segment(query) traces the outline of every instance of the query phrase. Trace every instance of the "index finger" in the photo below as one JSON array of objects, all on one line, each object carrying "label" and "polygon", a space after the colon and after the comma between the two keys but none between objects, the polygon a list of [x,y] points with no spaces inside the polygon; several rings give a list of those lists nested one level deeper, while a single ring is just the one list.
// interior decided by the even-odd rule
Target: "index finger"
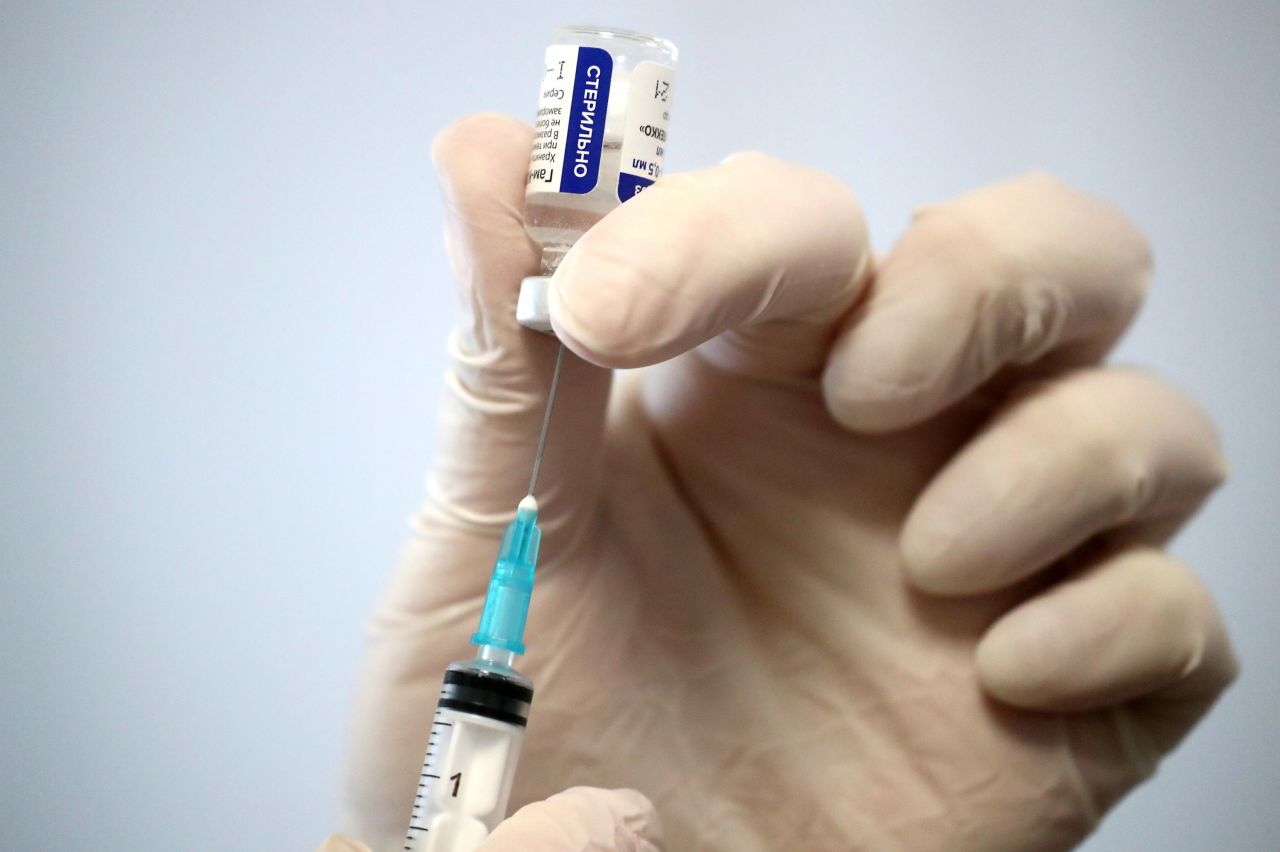
[{"label": "index finger", "polygon": [[637,197],[610,213],[577,241],[553,277],[549,299],[552,325],[565,344],[586,359],[608,367],[636,367],[663,361],[733,330],[718,354],[735,368],[747,370],[767,364],[769,369],[796,372],[816,371],[825,359],[830,329],[855,301],[868,265],[869,247],[861,210],[851,194],[835,179],[821,172],[758,154],[742,154],[704,171],[666,176]]}]

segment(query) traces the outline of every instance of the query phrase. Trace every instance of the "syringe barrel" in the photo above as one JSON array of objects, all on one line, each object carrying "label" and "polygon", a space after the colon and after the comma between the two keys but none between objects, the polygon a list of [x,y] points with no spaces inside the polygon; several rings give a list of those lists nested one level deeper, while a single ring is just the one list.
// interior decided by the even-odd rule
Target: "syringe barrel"
[{"label": "syringe barrel", "polygon": [[547,296],[549,279],[574,242],[600,218],[653,183],[662,173],[675,79],[676,47],[666,40],[631,31],[574,26],[556,30],[547,48],[526,191],[525,228],[542,250],[540,275],[524,279],[517,306],[517,320],[528,328],[551,332]]},{"label": "syringe barrel", "polygon": [[410,852],[472,852],[505,817],[533,693],[531,682],[508,667],[475,660],[451,664],[446,672],[430,735],[404,846]]}]

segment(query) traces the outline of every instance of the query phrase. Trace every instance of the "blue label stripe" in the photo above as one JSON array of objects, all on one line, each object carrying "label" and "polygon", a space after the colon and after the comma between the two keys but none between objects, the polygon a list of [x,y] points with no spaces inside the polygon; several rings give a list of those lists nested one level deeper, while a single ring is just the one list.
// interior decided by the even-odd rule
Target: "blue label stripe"
[{"label": "blue label stripe", "polygon": [[570,111],[560,191],[568,193],[585,194],[595,188],[598,179],[612,70],[612,56],[603,48],[579,47]]},{"label": "blue label stripe", "polygon": [[619,201],[626,201],[638,194],[645,188],[654,183],[653,179],[632,174],[625,172],[619,174],[618,191]]}]

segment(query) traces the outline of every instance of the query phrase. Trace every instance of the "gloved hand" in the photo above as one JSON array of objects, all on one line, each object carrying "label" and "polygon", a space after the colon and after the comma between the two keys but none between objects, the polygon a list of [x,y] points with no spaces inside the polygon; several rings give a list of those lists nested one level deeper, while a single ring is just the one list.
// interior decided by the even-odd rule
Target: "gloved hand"
[{"label": "gloved hand", "polygon": [[[566,363],[539,491],[544,540],[522,668],[538,688],[512,801],[531,802],[575,783],[636,788],[654,801],[672,850],[1034,850],[1070,848],[1187,733],[1234,677],[1237,667],[1217,609],[1198,579],[1162,548],[1225,475],[1213,426],[1191,401],[1150,373],[1101,365],[1141,303],[1151,264],[1143,235],[1111,206],[1036,174],[920,210],[892,252],[874,262],[856,200],[830,176],[751,153],[698,173],[668,176],[600,221],[566,257],[551,286],[552,324],[577,356]],[[375,617],[355,714],[344,828],[379,849],[399,848],[443,669],[467,655],[502,526],[524,493],[557,343],[513,323],[518,281],[538,264],[520,221],[531,129],[505,117],[475,116],[446,129],[433,148],[448,211],[447,241],[467,316],[452,340],[435,467],[415,534]],[[611,848],[527,843],[528,849]]]},{"label": "gloved hand", "polygon": [[[525,806],[499,825],[475,852],[567,852],[571,850],[613,850],[620,852],[658,852],[661,841],[661,823],[648,799],[634,790],[607,790],[577,787]],[[316,852],[371,852],[363,843],[335,835],[326,839]],[[387,840],[384,848],[399,849],[400,845]]]}]

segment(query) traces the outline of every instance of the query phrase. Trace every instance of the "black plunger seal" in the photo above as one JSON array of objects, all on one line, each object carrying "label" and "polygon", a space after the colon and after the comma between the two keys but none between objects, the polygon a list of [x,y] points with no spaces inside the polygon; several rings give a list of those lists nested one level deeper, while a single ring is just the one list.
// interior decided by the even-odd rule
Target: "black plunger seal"
[{"label": "black plunger seal", "polygon": [[471,668],[463,669],[450,667],[445,673],[438,707],[474,714],[522,727],[526,726],[533,693],[532,688],[515,680],[496,673],[485,673]]}]

